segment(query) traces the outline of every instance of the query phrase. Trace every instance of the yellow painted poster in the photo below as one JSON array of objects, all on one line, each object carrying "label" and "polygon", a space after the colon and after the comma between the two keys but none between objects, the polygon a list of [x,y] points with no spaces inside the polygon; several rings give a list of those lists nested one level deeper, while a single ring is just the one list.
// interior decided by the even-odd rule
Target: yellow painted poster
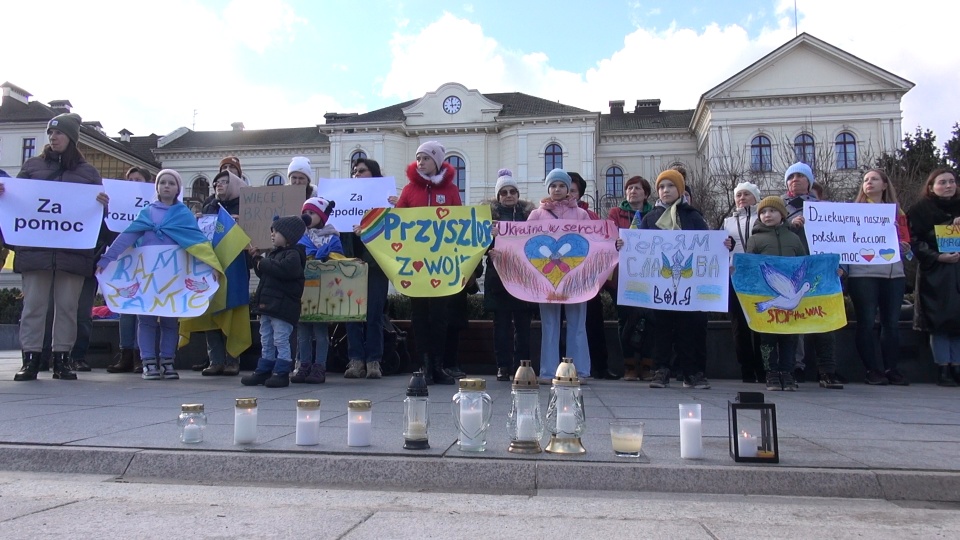
[{"label": "yellow painted poster", "polygon": [[361,239],[398,291],[410,297],[440,297],[455,294],[463,288],[492,242],[490,207],[485,206],[427,207],[396,209],[379,208],[368,211],[361,222]]}]

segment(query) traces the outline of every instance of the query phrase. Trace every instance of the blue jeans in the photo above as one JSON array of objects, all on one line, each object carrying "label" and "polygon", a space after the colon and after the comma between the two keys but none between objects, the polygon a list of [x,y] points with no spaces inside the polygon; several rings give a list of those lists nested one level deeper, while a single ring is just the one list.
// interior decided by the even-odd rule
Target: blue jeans
[{"label": "blue jeans", "polygon": [[[848,289],[854,308],[857,322],[856,335],[856,345],[861,360],[865,368],[869,370],[882,371],[896,369],[899,352],[899,343],[898,324],[905,287],[905,278],[896,278],[850,277],[848,281]],[[878,363],[876,355],[876,339],[874,333],[874,323],[879,308],[880,318],[880,347],[882,359],[882,366]]]},{"label": "blue jeans", "polygon": [[950,364],[960,365],[960,336],[954,336],[944,333],[930,333],[930,345],[934,360],[936,364],[942,366]]},{"label": "blue jeans", "polygon": [[[591,362],[586,332],[586,302],[573,304],[563,304],[566,315],[566,351],[568,356],[572,357],[579,377],[584,378],[589,376],[591,372]],[[561,326],[561,304],[540,303],[541,321],[541,354],[540,377],[554,377],[560,361],[559,344]]]},{"label": "blue jeans", "polygon": [[293,325],[288,322],[266,315],[260,315],[260,330],[262,350],[261,358],[269,361],[278,360],[289,362],[292,360],[291,356],[290,337],[293,330]]},{"label": "blue jeans", "polygon": [[[315,363],[325,369],[329,350],[329,328],[327,323],[306,323],[300,322],[297,326],[298,350],[298,360],[302,363]],[[315,339],[315,349],[312,343]]]},{"label": "blue jeans", "polygon": [[137,329],[138,319],[137,315],[127,314],[121,314],[119,320],[120,349],[137,349]]},{"label": "blue jeans", "polygon": [[346,328],[348,344],[348,359],[366,362],[382,361],[383,347],[384,310],[386,305],[389,282],[382,270],[376,265],[370,263],[368,274],[368,291],[366,323],[347,323]]},{"label": "blue jeans", "polygon": [[[164,317],[144,315],[138,315],[138,340],[142,359],[174,358],[179,338],[178,333],[178,319],[174,317]],[[156,348],[158,330],[160,335],[160,348],[158,357]]]}]

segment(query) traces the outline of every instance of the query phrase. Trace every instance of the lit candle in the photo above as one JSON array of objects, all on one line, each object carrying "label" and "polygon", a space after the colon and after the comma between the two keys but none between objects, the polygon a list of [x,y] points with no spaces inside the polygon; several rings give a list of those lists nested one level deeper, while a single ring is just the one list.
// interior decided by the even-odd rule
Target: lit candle
[{"label": "lit candle", "polygon": [[240,398],[236,400],[235,417],[234,444],[248,444],[255,443],[257,438],[257,407],[256,398]]},{"label": "lit candle", "polygon": [[573,411],[568,407],[563,407],[563,409],[559,410],[557,414],[557,434],[566,434],[572,436],[574,436],[576,432],[576,417]]},{"label": "lit candle", "polygon": [[702,424],[699,418],[693,417],[693,413],[689,412],[687,417],[680,419],[680,434],[681,458],[688,459],[698,459],[703,457],[702,436]]},{"label": "lit candle", "polygon": [[758,457],[758,437],[749,435],[745,430],[738,435],[738,452],[740,457],[746,457],[753,458]]},{"label": "lit candle", "polygon": [[427,425],[425,422],[417,421],[410,421],[408,424],[406,438],[413,440],[422,440],[427,438]]},{"label": "lit candle", "polygon": [[318,445],[320,437],[320,427],[318,418],[311,418],[308,415],[306,418],[297,420],[296,431],[296,445]]},{"label": "lit candle", "polygon": [[480,433],[483,426],[483,415],[481,410],[471,408],[461,401],[460,422],[461,427],[460,440],[461,447],[474,447],[483,446],[485,440]]},{"label": "lit candle", "polygon": [[201,426],[194,423],[189,423],[183,427],[181,441],[184,443],[198,443],[202,441],[202,433]]},{"label": "lit candle", "polygon": [[353,400],[348,403],[348,426],[347,435],[348,439],[347,444],[352,447],[357,447],[370,446],[372,437],[372,421],[371,402],[368,400]]},{"label": "lit candle", "polygon": [[537,439],[536,434],[534,419],[533,415],[529,414],[518,414],[517,419],[517,436],[518,440],[531,441]]}]

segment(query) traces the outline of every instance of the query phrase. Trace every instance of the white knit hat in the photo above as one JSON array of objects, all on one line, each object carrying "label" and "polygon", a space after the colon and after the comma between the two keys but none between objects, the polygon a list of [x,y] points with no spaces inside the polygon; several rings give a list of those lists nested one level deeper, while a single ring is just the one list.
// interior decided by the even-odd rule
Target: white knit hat
[{"label": "white knit hat", "polygon": [[511,186],[515,188],[519,191],[519,186],[512,176],[512,171],[504,168],[499,170],[495,188],[495,193],[498,197],[500,192],[504,187]]},{"label": "white knit hat", "polygon": [[748,182],[742,182],[737,185],[733,191],[734,198],[736,194],[742,191],[747,191],[754,195],[756,201],[759,202],[762,198],[761,193],[759,187],[755,184]]},{"label": "white knit hat", "polygon": [[288,167],[288,178],[294,172],[299,172],[307,176],[309,182],[312,182],[313,177],[312,166],[309,158],[302,156],[295,156]]},{"label": "white knit hat", "polygon": [[421,144],[417,149],[416,154],[424,153],[435,161],[437,170],[440,171],[446,152],[445,147],[440,142],[434,141],[428,141]]}]

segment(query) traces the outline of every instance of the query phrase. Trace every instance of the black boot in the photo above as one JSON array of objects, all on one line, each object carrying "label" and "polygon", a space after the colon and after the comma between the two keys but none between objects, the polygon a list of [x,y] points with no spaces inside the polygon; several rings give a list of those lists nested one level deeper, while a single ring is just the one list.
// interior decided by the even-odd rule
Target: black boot
[{"label": "black boot", "polygon": [[947,387],[957,387],[958,384],[954,378],[952,369],[950,365],[942,365],[940,369],[940,375],[938,380],[937,385]]},{"label": "black boot", "polygon": [[114,364],[110,365],[106,368],[107,372],[112,373],[133,372],[134,357],[134,353],[133,349],[121,349],[119,360]]},{"label": "black boot", "polygon": [[77,375],[72,370],[72,364],[69,358],[69,352],[53,352],[53,379],[68,380],[77,380]]},{"label": "black boot", "polygon": [[456,380],[448,371],[443,368],[439,359],[433,359],[428,365],[428,373],[432,374],[432,380],[433,384],[450,385],[456,384]]},{"label": "black boot", "polygon": [[23,365],[20,371],[15,374],[14,381],[27,381],[36,380],[40,362],[41,353],[37,352],[23,352]]}]

